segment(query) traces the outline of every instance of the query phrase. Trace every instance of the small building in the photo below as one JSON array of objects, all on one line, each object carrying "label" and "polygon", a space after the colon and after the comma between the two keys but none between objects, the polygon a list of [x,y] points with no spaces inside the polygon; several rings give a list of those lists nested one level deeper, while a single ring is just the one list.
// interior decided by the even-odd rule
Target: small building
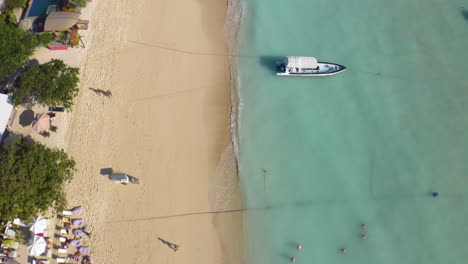
[{"label": "small building", "polygon": [[10,124],[10,119],[12,115],[13,110],[13,106],[11,103],[11,96],[5,95],[7,94],[1,94],[0,92],[0,141],[1,141],[4,134],[5,130]]}]

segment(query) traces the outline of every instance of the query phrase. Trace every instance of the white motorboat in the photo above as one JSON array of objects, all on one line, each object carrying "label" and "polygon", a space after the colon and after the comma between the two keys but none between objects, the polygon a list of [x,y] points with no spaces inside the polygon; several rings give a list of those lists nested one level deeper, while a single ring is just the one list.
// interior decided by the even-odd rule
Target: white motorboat
[{"label": "white motorboat", "polygon": [[338,64],[325,62],[318,62],[316,58],[312,57],[308,57],[288,56],[284,61],[278,62],[278,70],[277,75],[282,76],[324,76],[333,75],[346,70],[346,67]]}]

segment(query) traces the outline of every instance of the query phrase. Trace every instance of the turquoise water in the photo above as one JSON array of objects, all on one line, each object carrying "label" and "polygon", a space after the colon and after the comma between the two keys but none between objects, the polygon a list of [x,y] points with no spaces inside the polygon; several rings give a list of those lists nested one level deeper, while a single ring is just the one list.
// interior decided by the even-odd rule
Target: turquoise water
[{"label": "turquoise water", "polygon": [[57,0],[33,0],[33,1],[27,16],[30,17],[32,17],[44,15],[46,14],[49,6],[52,5],[57,5]]},{"label": "turquoise water", "polygon": [[[245,208],[245,247],[247,263],[288,263],[291,256],[295,256],[298,263],[415,264],[466,263],[468,256],[468,119],[468,52],[468,0],[362,0],[346,1],[324,0],[244,0],[245,9],[239,38],[240,148],[240,175]],[[334,62],[347,66],[347,71],[331,77],[278,77],[274,75],[274,61],[280,56],[315,56],[320,60]],[[367,225],[366,240],[361,239],[363,222]],[[302,253],[295,249],[297,242],[303,245]],[[441,194],[437,199],[430,196],[435,190]],[[340,248],[347,248],[347,254],[340,253]]]}]

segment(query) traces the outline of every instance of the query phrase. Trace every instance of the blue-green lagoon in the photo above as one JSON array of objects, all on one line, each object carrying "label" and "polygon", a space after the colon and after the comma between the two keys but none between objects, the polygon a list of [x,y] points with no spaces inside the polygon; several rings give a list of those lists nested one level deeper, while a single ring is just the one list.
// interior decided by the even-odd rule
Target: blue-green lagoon
[{"label": "blue-green lagoon", "polygon": [[[468,259],[468,91],[468,52],[468,0],[357,0],[353,1],[315,0],[245,0],[238,47],[240,114],[239,121],[240,177],[246,211],[244,219],[246,263],[288,263],[294,255],[297,263],[414,264],[466,263]],[[275,61],[283,56],[313,56],[323,61],[339,63],[349,68],[346,72],[330,77],[276,77]],[[296,248],[298,242],[304,247],[300,253]],[[434,191],[441,193],[437,199],[431,196]]]}]

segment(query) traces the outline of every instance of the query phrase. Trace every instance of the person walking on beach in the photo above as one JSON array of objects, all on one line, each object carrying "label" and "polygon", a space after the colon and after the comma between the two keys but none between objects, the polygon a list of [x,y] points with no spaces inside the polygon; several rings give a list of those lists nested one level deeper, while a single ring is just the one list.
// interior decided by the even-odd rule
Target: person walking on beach
[{"label": "person walking on beach", "polygon": [[161,242],[165,244],[175,252],[179,250],[180,246],[165,240],[159,237],[158,238]]},{"label": "person walking on beach", "polygon": [[112,92],[109,90],[105,91],[103,91],[103,93],[106,97],[111,98],[112,96]]}]

